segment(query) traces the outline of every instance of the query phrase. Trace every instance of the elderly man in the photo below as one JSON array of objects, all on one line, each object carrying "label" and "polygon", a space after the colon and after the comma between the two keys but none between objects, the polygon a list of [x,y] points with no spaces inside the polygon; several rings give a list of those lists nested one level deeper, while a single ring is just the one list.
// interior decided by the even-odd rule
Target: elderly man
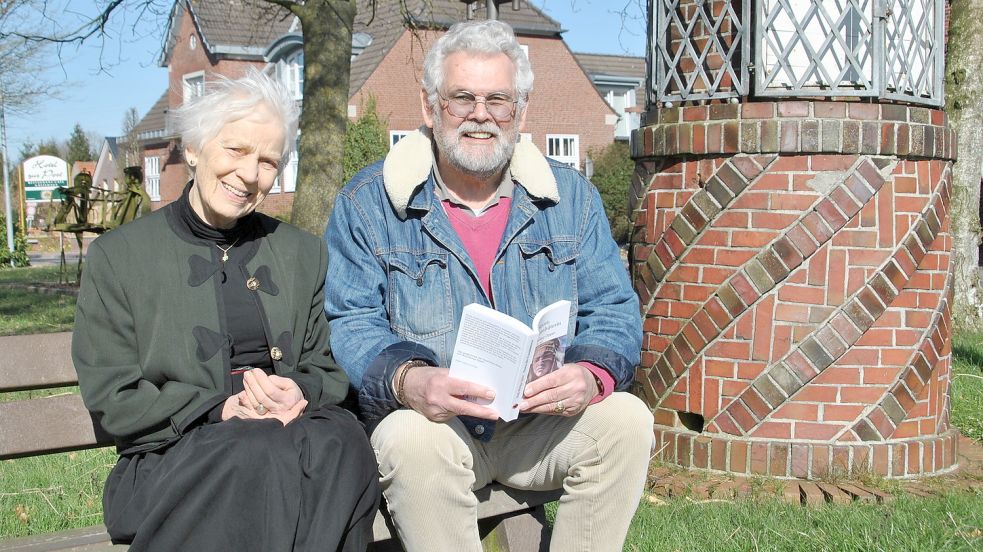
[{"label": "elderly man", "polygon": [[[421,104],[426,128],[398,142],[383,162],[363,170],[339,193],[326,234],[329,253],[326,310],[330,321],[332,349],[357,391],[360,408],[372,429],[371,440],[379,461],[383,490],[399,536],[407,551],[480,551],[475,490],[495,481],[521,489],[563,489],[551,543],[552,550],[620,550],[643,488],[652,440],[652,415],[642,401],[625,392],[639,358],[641,335],[639,306],[609,230],[598,191],[574,169],[547,159],[531,143],[519,141],[533,79],[529,63],[508,25],[494,21],[457,23],[435,43],[425,58]],[[447,375],[463,307],[476,301],[528,323],[541,308],[563,298],[572,302],[569,343],[563,367],[526,385],[519,419],[502,423],[494,410],[466,398],[492,398],[492,390]]]}]

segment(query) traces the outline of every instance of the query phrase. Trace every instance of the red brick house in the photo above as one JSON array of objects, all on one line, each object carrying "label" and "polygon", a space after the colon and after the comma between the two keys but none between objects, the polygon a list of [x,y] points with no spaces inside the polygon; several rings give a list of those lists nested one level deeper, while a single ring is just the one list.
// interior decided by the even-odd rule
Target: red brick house
[{"label": "red brick house", "polygon": [[[143,150],[147,190],[156,208],[177,198],[188,176],[168,113],[188,98],[201,93],[214,75],[236,76],[249,64],[277,74],[301,102],[303,82],[302,32],[298,20],[287,11],[258,0],[217,0],[207,2],[175,1],[160,64],[169,70],[169,87],[136,128]],[[373,14],[364,0],[354,30],[348,116],[358,118],[370,96],[375,98],[378,113],[388,121],[391,143],[422,124],[418,93],[424,51],[448,26],[467,17],[467,5],[457,0],[407,0],[408,16],[396,2],[379,2]],[[523,1],[518,12],[505,5],[500,12],[501,19],[511,24],[528,54],[536,76],[524,138],[532,141],[546,154],[582,168],[587,150],[612,143],[621,116],[610,106],[563,40],[561,24]],[[266,212],[287,213],[292,202],[297,159],[293,159],[263,206]],[[407,29],[408,19],[417,30]]]}]

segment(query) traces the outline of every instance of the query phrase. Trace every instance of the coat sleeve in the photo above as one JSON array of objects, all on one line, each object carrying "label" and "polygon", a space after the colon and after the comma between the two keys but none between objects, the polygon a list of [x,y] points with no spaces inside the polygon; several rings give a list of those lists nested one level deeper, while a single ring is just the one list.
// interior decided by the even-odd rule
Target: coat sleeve
[{"label": "coat sleeve", "polygon": [[103,428],[120,441],[143,443],[166,440],[182,433],[196,420],[227,397],[224,392],[172,380],[157,384],[145,378],[138,348],[139,339],[154,339],[154,336],[136,336],[132,306],[119,276],[126,273],[113,266],[112,260],[97,239],[88,249],[77,305],[72,346],[72,354],[83,399],[87,407],[99,420]]},{"label": "coat sleeve", "polygon": [[318,257],[317,274],[314,284],[314,291],[307,311],[308,315],[302,350],[298,360],[296,371],[286,373],[282,376],[293,379],[302,390],[309,403],[308,410],[313,410],[319,406],[339,404],[345,397],[348,389],[348,378],[333,357],[330,342],[330,332],[324,309],[324,295],[327,259],[324,243],[317,242]]},{"label": "coat sleeve", "polygon": [[406,360],[419,359],[437,364],[436,355],[427,348],[417,343],[403,340],[392,331],[386,306],[388,287],[388,276],[384,267],[375,254],[377,237],[366,222],[366,214],[357,204],[344,194],[339,194],[325,234],[328,252],[327,288],[324,307],[330,324],[332,349],[338,361],[347,373],[358,395],[359,406],[365,419],[380,418],[400,407],[392,391],[391,381],[397,367]]},{"label": "coat sleeve", "polygon": [[634,367],[639,362],[642,334],[638,298],[631,286],[630,280],[616,243],[612,239],[600,196],[594,186],[584,181],[589,192],[581,224],[581,249],[579,262],[591,270],[577,270],[577,284],[579,299],[576,334],[566,354],[566,362],[588,362],[606,369],[615,380],[615,388],[621,390],[628,388],[634,377]]}]

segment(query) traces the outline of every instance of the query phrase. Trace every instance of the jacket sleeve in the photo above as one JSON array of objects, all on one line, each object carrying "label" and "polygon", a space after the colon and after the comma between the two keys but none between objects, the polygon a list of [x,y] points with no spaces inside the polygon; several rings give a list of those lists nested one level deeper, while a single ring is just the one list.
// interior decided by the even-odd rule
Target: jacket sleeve
[{"label": "jacket sleeve", "polygon": [[348,379],[345,373],[334,360],[330,343],[330,332],[324,309],[324,294],[327,259],[324,243],[317,242],[318,254],[317,275],[314,285],[314,292],[308,308],[307,326],[305,330],[303,347],[295,370],[282,375],[294,380],[302,390],[309,403],[308,410],[312,410],[322,405],[338,404],[345,398],[348,387]]},{"label": "jacket sleeve", "polygon": [[590,362],[607,370],[614,377],[616,390],[627,389],[634,377],[634,368],[639,361],[642,337],[638,298],[631,286],[629,275],[620,256],[619,248],[612,238],[600,196],[594,186],[585,181],[583,183],[589,191],[588,199],[580,226],[582,246],[577,264],[588,269],[577,270],[578,306],[576,334],[564,357],[566,362]]},{"label": "jacket sleeve", "polygon": [[119,277],[126,271],[114,265],[98,240],[89,247],[77,304],[72,346],[72,353],[82,396],[87,407],[99,420],[104,429],[119,440],[140,443],[162,441],[180,434],[227,397],[223,392],[174,380],[158,384],[144,378],[137,342],[142,339],[151,340],[156,336],[136,336],[131,303]]},{"label": "jacket sleeve", "polygon": [[360,409],[366,420],[380,418],[399,407],[392,389],[391,381],[397,367],[406,360],[419,359],[437,364],[436,356],[428,348],[413,342],[403,340],[391,330],[386,304],[388,288],[388,276],[384,266],[374,253],[378,237],[373,235],[370,226],[366,224],[367,214],[359,205],[344,194],[339,194],[325,234],[328,253],[327,288],[324,307],[330,324],[332,350],[357,392]]}]

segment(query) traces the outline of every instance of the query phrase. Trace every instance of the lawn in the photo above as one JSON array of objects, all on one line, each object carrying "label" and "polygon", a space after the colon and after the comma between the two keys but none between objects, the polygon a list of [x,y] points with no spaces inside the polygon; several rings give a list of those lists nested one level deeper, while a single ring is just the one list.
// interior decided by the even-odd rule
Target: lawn
[{"label": "lawn", "polygon": [[47,267],[7,268],[0,269],[0,336],[57,332],[71,330],[74,319],[75,296],[67,294],[44,294],[35,292],[23,286],[31,284],[59,284],[59,267]]},{"label": "lawn", "polygon": [[[907,550],[916,551],[983,550],[983,494],[962,492],[927,499],[899,493],[891,504],[849,504],[806,508],[771,499],[698,502],[684,497],[659,504],[643,499],[631,527],[625,550],[650,552],[707,550],[720,551]],[[116,459],[112,449],[99,449],[0,462],[0,538],[40,533],[101,523],[101,485]],[[953,342],[952,422],[971,438],[983,441],[983,334],[958,334]],[[30,294],[30,300],[17,299],[19,307],[10,306],[6,288],[0,287],[0,312],[4,314],[0,329],[1,334],[9,314],[36,307],[35,317],[45,320],[36,331],[60,331],[71,328],[72,297]],[[0,282],[24,282],[34,269],[0,270]],[[56,268],[39,270],[47,281],[58,282],[58,273]]]}]

